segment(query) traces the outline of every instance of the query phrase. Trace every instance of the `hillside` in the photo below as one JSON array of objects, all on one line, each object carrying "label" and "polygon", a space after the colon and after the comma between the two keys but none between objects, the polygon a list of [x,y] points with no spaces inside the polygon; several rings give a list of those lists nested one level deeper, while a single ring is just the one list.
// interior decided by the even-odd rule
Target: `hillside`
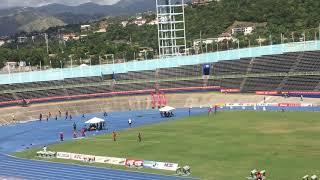
[{"label": "hillside", "polygon": [[[259,46],[257,39],[260,37],[266,39],[265,44],[269,44],[271,36],[273,44],[280,43],[281,34],[285,37],[283,42],[288,42],[292,41],[292,36],[296,42],[302,38],[305,32],[306,40],[313,40],[316,34],[318,38],[320,18],[318,9],[320,9],[320,0],[310,0],[306,1],[300,0],[270,0],[266,1],[256,0],[236,0],[232,1],[226,0],[222,0],[218,2],[213,2],[205,6],[188,6],[186,9],[186,31],[188,46],[190,47],[195,39],[200,38],[200,31],[203,38],[214,38],[227,31],[234,25],[240,22],[246,22],[250,24],[264,24],[258,28],[249,36],[237,35],[241,47],[248,47],[249,42],[251,46]],[[134,60],[134,54],[139,54],[139,47],[152,47],[155,52],[148,54],[148,58],[152,58],[158,48],[157,37],[157,26],[146,25],[142,26],[138,26],[131,24],[126,27],[120,25],[123,18],[107,18],[108,28],[106,33],[88,33],[88,37],[80,41],[73,41],[67,42],[66,47],[63,47],[53,38],[58,31],[58,28],[51,28],[48,35],[52,37],[50,44],[50,53],[57,54],[69,61],[69,55],[73,53],[75,59],[84,59],[89,57],[86,54],[94,55],[96,60],[99,55],[108,54],[115,54],[115,57],[119,59]],[[36,47],[42,53],[46,51],[43,42],[38,44],[33,44],[19,45],[21,49],[18,53],[12,50],[17,47],[14,43],[6,45],[5,52],[10,52],[0,56],[0,61],[4,59],[17,59],[16,57],[26,57],[34,64],[39,64],[39,58],[33,58],[32,53],[28,53]],[[219,45],[220,51],[227,48],[237,48],[237,43],[231,42],[228,44],[225,42]],[[46,54],[42,54],[43,58],[43,64],[48,64],[48,58]],[[79,26],[73,26],[74,33],[79,31]],[[19,26],[19,23],[11,23],[10,26]],[[216,50],[210,46],[208,50]],[[120,4],[122,8],[127,9]],[[93,24],[99,24],[98,21]],[[61,50],[63,48],[63,55]]]},{"label": "hillside", "polygon": [[66,24],[57,18],[50,16],[46,16],[40,13],[32,11],[32,8],[25,8],[21,9],[17,8],[18,9],[14,9],[8,14],[10,15],[4,15],[0,16],[0,36],[11,34],[15,33],[19,31],[24,31],[28,32],[35,31],[39,31],[48,29],[49,27],[53,27],[61,25],[65,25]]},{"label": "hillside", "polygon": [[19,26],[19,30],[26,31],[26,32],[41,31],[46,30],[51,27],[62,26],[67,25],[64,22],[54,17],[45,17],[43,18],[39,18],[27,24],[20,27]]},{"label": "hillside", "polygon": [[[76,6],[70,6],[59,4],[52,4],[36,8],[20,8],[0,9],[0,36],[7,35],[11,35],[17,32],[22,31],[28,31],[33,30],[38,31],[45,30],[49,27],[53,27],[64,24],[74,24],[83,23],[89,21],[94,21],[106,16],[113,16],[132,15],[137,13],[146,11],[155,10],[155,0],[122,0],[117,3],[113,5],[100,5],[92,3],[87,3]],[[30,28],[30,23],[32,24],[32,28]]]}]

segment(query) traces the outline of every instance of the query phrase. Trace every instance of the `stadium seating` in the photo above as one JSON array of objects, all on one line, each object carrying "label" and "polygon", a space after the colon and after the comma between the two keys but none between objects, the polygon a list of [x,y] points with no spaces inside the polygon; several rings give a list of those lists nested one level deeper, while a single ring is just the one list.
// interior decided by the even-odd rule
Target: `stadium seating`
[{"label": "stadium seating", "polygon": [[[0,85],[0,102],[27,99],[49,97],[89,94],[143,90],[194,87],[219,86],[222,88],[238,89],[243,92],[266,91],[280,90],[315,91],[320,91],[320,75],[304,75],[303,72],[320,72],[320,51],[309,51],[307,52],[298,52],[249,58],[243,58],[235,60],[226,60],[213,63],[209,79],[202,77],[202,70],[203,64],[191,65],[153,70],[134,72],[130,72],[112,75],[104,75],[92,77],[85,77],[51,81],[41,82],[34,82],[19,84],[10,84]],[[294,75],[294,73],[303,73],[299,75]]]}]

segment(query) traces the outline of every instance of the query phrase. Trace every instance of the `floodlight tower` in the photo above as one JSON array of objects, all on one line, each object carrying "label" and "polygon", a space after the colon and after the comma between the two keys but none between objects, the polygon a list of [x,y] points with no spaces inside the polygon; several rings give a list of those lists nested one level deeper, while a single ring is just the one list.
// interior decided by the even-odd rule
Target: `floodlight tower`
[{"label": "floodlight tower", "polygon": [[168,58],[168,57],[184,55],[186,54],[186,36],[185,29],[184,0],[156,0],[157,15],[158,25],[158,33],[159,57],[162,58]]}]

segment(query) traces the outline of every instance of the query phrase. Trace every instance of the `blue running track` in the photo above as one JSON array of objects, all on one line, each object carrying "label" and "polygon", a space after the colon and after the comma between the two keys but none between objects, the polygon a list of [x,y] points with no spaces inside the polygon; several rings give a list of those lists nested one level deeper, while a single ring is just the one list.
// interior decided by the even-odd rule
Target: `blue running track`
[{"label": "blue running track", "polygon": [[[83,179],[96,180],[125,180],[129,179],[136,180],[159,180],[190,179],[185,177],[167,176],[152,174],[127,171],[103,168],[98,168],[85,166],[64,164],[41,161],[36,161],[17,158],[7,155],[13,152],[21,151],[32,148],[41,147],[50,144],[59,143],[59,132],[64,132],[66,140],[72,140],[73,123],[77,123],[77,128],[80,129],[85,126],[84,122],[90,118],[95,117],[103,118],[103,113],[97,113],[95,114],[86,114],[85,118],[79,117],[73,117],[73,120],[65,120],[64,116],[56,120],[50,119],[48,122],[44,121],[37,121],[20,124],[5,126],[0,127],[0,179],[19,179],[42,180],[46,179],[51,180],[79,180]],[[109,113],[106,119],[108,129],[101,132],[92,132],[86,135],[93,136],[112,132],[113,130],[120,131],[128,128],[127,122],[130,117],[133,121],[133,128],[149,124],[175,120],[182,117],[188,116],[188,109],[178,109],[175,114],[174,118],[167,119],[161,118],[159,112],[156,110],[132,111],[128,112],[119,112]],[[192,113],[193,115],[206,112],[206,108],[202,109],[192,109]],[[52,112],[54,117],[56,115]]]}]

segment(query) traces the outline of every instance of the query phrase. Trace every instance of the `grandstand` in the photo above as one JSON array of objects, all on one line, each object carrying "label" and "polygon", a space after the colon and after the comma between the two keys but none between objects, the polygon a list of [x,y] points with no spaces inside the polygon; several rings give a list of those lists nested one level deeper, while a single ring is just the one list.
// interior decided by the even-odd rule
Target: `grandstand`
[{"label": "grandstand", "polygon": [[[191,56],[179,57],[168,64],[151,66],[143,65],[149,63],[149,61],[140,61],[130,68],[120,70],[116,68],[112,69],[112,73],[109,70],[117,65],[108,65],[109,72],[103,72],[104,67],[99,66],[91,67],[87,69],[61,69],[59,75],[55,76],[56,70],[48,71],[44,71],[6,75],[1,75],[0,86],[0,105],[15,105],[24,99],[33,102],[41,102],[45,101],[99,97],[130,94],[149,94],[156,91],[169,92],[196,90],[214,90],[218,91],[224,89],[234,92],[239,92],[250,93],[258,91],[273,91],[278,92],[295,91],[316,92],[320,90],[320,49],[318,40],[313,42],[294,43],[283,45],[275,45],[281,47],[283,51],[273,50],[280,47],[269,46],[236,50]],[[209,76],[203,76],[203,65],[210,64],[211,68]],[[252,52],[246,55],[251,57],[241,57],[242,52]],[[242,58],[229,59],[235,56]],[[190,57],[195,59],[189,63]],[[124,65],[129,67],[131,62]],[[93,70],[99,68],[98,72]],[[78,70],[82,72],[77,74]],[[267,49],[271,50],[263,52]]]}]

